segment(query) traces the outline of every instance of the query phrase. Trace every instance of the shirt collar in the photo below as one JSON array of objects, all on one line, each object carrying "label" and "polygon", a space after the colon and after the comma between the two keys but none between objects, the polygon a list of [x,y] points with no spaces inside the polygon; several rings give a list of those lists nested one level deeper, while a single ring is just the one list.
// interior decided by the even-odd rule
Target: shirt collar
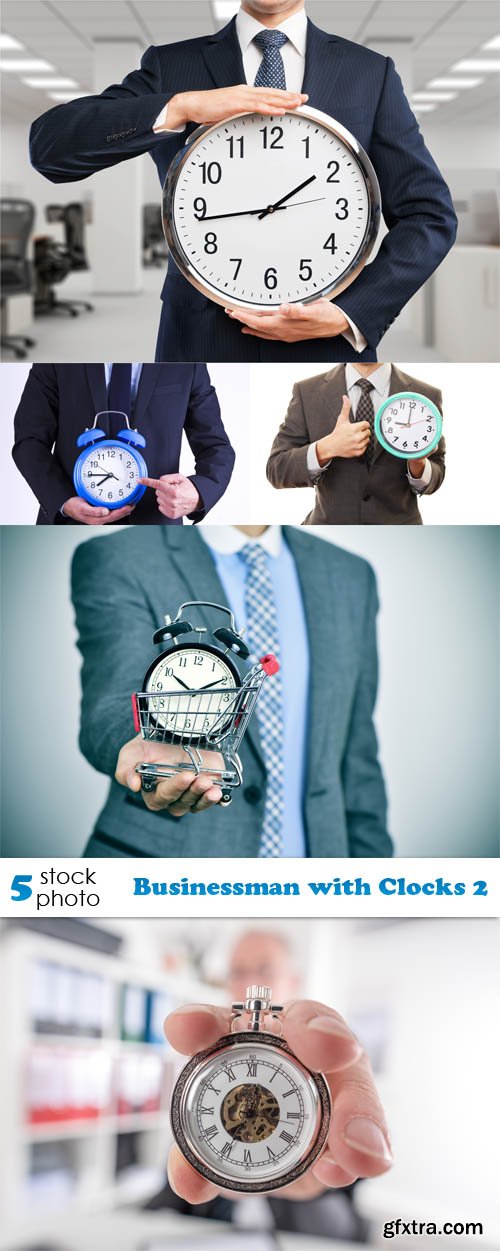
[{"label": "shirt collar", "polygon": [[279,557],[282,545],[282,538],[281,527],[277,525],[268,526],[264,532],[256,538],[250,537],[235,527],[228,525],[212,525],[198,528],[198,533],[213,552],[219,555],[234,555],[241,551],[244,546],[257,543],[272,557]]},{"label": "shirt collar", "polygon": [[[307,38],[307,18],[304,8],[279,24],[279,30],[286,34],[288,39],[294,46],[298,53],[305,57]],[[236,17],[236,30],[242,53],[244,54],[257,33],[268,28],[240,8]]]},{"label": "shirt collar", "polygon": [[[370,374],[368,379],[376,391],[383,397],[390,385],[391,371],[392,367],[390,363],[382,363],[377,369]],[[364,375],[360,374],[355,365],[351,363],[347,363],[345,367],[345,375],[347,391],[351,390],[359,380]]]}]

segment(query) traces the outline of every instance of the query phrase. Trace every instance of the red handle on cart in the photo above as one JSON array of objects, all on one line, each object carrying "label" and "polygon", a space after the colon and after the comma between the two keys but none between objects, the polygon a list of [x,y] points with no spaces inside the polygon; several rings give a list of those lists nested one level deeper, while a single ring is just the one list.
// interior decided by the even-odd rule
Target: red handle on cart
[{"label": "red handle on cart", "polygon": [[280,667],[278,660],[271,652],[260,658],[260,664],[267,676],[271,676],[275,674],[279,671]]},{"label": "red handle on cart", "polygon": [[134,692],[131,697],[132,706],[133,712],[134,726],[136,733],[140,732],[141,728],[140,718],[139,714],[137,696]]}]

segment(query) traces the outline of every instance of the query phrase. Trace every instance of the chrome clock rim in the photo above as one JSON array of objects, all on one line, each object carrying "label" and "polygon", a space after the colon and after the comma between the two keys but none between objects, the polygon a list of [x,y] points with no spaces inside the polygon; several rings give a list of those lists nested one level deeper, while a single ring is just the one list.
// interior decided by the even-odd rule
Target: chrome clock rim
[{"label": "chrome clock rim", "polygon": [[[291,115],[319,123],[340,139],[359,163],[364,179],[368,198],[369,214],[363,241],[352,262],[344,272],[341,279],[324,287],[319,295],[314,292],[299,302],[305,305],[316,302],[320,298],[334,298],[353,283],[368,261],[376,242],[381,216],[381,196],[379,182],[373,165],[365,150],[352,133],[340,123],[321,111],[306,106],[285,112],[284,117]],[[164,234],[172,257],[181,274],[206,298],[222,307],[236,307],[256,311],[265,307],[270,312],[276,311],[277,305],[265,306],[233,297],[229,298],[203,282],[185,254],[176,230],[173,211],[177,180],[183,167],[190,158],[194,147],[204,138],[229,122],[253,115],[248,112],[241,112],[211,125],[197,127],[190,135],[182,148],[173,159],[169,168],[162,193],[162,221]],[[282,118],[267,117],[268,123]]]},{"label": "chrome clock rim", "polygon": [[[222,1037],[211,1047],[193,1056],[183,1068],[176,1082],[172,1096],[170,1116],[173,1137],[183,1155],[197,1172],[215,1185],[224,1189],[241,1193],[260,1193],[283,1188],[299,1178],[309,1169],[325,1148],[331,1113],[331,1101],[327,1083],[322,1074],[311,1072],[296,1056],[284,1039],[270,1033],[249,1031],[239,1031]],[[260,1044],[288,1055],[308,1083],[312,1093],[316,1109],[316,1121],[314,1138],[295,1166],[278,1177],[265,1180],[250,1182],[229,1177],[209,1167],[197,1149],[196,1144],[186,1129],[185,1106],[191,1080],[197,1069],[207,1060],[237,1047],[243,1043]]]}]

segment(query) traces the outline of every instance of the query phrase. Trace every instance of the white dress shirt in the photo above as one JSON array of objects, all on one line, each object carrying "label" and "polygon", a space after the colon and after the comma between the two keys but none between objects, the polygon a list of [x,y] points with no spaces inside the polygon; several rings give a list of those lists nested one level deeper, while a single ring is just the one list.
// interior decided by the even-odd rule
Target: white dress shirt
[{"label": "white dress shirt", "polygon": [[[307,18],[304,8],[297,13],[286,19],[279,26],[280,31],[287,35],[288,42],[280,49],[284,65],[287,90],[294,92],[301,92],[304,75],[307,37]],[[264,55],[253,41],[258,32],[269,29],[249,14],[240,9],[236,17],[236,31],[241,50],[246,81],[249,86],[253,84]],[[342,335],[356,352],[362,352],[367,346],[366,340],[355,324],[347,315],[337,302],[331,302],[342,312],[348,322],[348,327]],[[181,133],[186,127],[180,127],[173,131],[168,128],[168,103],[155,120],[153,130],[157,133]]]},{"label": "white dress shirt", "polygon": [[[368,376],[374,390],[372,396],[375,412],[385,400],[389,399],[392,367],[391,363],[383,363]],[[356,416],[361,390],[357,384],[363,376],[354,364],[347,363],[345,367],[345,375],[346,393],[350,401],[352,416]],[[420,478],[414,478],[411,474],[408,461],[407,477],[410,485],[416,494],[424,494],[431,482],[432,472],[430,461],[426,459],[424,470]],[[307,456],[307,468],[314,483],[329,466],[331,461],[322,466],[319,463],[316,451],[316,443],[309,445]]]}]

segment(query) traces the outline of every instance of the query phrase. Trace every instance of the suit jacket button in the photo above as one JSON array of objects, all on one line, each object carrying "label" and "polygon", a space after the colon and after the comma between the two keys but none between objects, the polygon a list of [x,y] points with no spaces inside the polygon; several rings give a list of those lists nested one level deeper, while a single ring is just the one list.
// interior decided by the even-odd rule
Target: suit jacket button
[{"label": "suit jacket button", "polygon": [[248,804],[254,805],[258,804],[262,797],[262,789],[258,786],[253,784],[244,788],[243,795]]},{"label": "suit jacket button", "polygon": [[371,494],[369,491],[365,491],[362,496],[363,502],[368,502],[371,498]]}]

